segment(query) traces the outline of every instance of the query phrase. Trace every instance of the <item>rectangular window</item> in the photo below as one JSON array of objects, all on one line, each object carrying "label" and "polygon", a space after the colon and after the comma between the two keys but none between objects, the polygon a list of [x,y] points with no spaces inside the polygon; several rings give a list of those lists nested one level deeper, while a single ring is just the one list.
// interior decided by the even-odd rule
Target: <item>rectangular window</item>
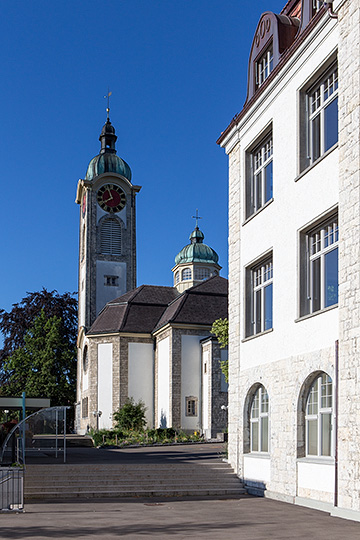
[{"label": "rectangular window", "polygon": [[197,416],[197,398],[193,397],[186,397],[186,416]]},{"label": "rectangular window", "polygon": [[338,244],[339,232],[337,214],[325,222],[313,229],[301,235],[302,255],[300,285],[301,289],[300,294],[300,315],[304,315],[315,312],[338,303]]},{"label": "rectangular window", "polygon": [[246,332],[247,336],[255,335],[270,329],[273,327],[273,265],[271,256],[255,266],[247,269],[247,291],[248,289],[247,299]]},{"label": "rectangular window", "polygon": [[87,418],[88,416],[88,397],[82,399],[82,418]]},{"label": "rectangular window", "polygon": [[256,89],[260,87],[268,77],[273,69],[273,50],[272,45],[264,52],[256,62],[255,77],[255,83]]},{"label": "rectangular window", "polygon": [[105,286],[118,286],[118,276],[104,276],[104,282]]},{"label": "rectangular window", "polygon": [[306,130],[305,142],[301,137],[304,146],[300,160],[300,167],[302,171],[308,166],[316,162],[319,158],[336,144],[338,140],[338,72],[337,65],[335,62],[326,72],[321,78],[306,91],[304,96],[305,102]]},{"label": "rectangular window", "polygon": [[246,217],[251,216],[269,201],[273,196],[273,148],[272,133],[270,133],[253,150],[247,153],[246,205]]}]

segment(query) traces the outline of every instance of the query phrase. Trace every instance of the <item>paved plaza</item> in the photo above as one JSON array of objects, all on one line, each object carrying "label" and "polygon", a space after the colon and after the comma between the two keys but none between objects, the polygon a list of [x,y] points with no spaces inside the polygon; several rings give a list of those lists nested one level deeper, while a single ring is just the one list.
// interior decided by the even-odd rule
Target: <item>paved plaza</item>
[{"label": "paved plaza", "polygon": [[202,538],[228,540],[235,539],[274,539],[339,540],[343,538],[347,540],[360,540],[360,523],[334,518],[325,513],[267,499],[246,497],[238,499],[216,500],[170,500],[162,499],[100,500],[27,504],[25,514],[0,514],[0,538],[5,539],[28,540],[61,539],[92,539],[111,540],[120,538],[135,539],[146,537],[150,539],[175,537],[181,539]]}]

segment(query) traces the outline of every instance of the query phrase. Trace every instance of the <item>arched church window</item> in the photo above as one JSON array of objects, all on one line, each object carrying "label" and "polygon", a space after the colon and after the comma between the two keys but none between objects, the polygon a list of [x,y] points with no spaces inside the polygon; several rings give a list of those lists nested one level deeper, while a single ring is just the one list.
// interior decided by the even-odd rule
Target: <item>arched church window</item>
[{"label": "arched church window", "polygon": [[182,272],[182,281],[191,280],[191,269],[189,268],[185,268]]},{"label": "arched church window", "polygon": [[121,225],[117,219],[113,217],[110,217],[101,222],[100,237],[100,252],[103,254],[117,255],[121,255],[122,249],[122,234]]},{"label": "arched church window", "polygon": [[180,280],[180,273],[178,272],[176,272],[175,277],[175,284],[178,284]]},{"label": "arched church window", "polygon": [[83,369],[84,373],[87,373],[88,369],[89,362],[88,355],[88,348],[86,344],[83,351]]},{"label": "arched church window", "polygon": [[210,276],[210,269],[205,267],[196,267],[195,270],[195,280],[204,280],[209,278]]},{"label": "arched church window", "polygon": [[306,427],[305,431],[306,449],[306,455],[311,456],[332,456],[332,380],[330,376],[325,373],[320,374],[311,385],[307,399],[305,413],[305,421]]}]

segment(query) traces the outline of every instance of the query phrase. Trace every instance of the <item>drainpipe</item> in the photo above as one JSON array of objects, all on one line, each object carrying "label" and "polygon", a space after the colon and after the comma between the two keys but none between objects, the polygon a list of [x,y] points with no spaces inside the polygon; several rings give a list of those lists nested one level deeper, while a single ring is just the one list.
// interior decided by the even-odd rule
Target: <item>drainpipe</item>
[{"label": "drainpipe", "polygon": [[334,13],[332,5],[333,4],[333,0],[327,0],[326,3],[327,10],[330,17],[331,18],[337,19],[338,18],[338,14],[336,13]]},{"label": "drainpipe", "polygon": [[339,368],[338,364],[339,360],[339,342],[340,341],[336,340],[335,345],[335,423],[334,427],[335,435],[334,433],[335,439],[335,468],[334,497],[334,507],[338,507],[338,398],[339,392],[338,388],[339,378]]}]

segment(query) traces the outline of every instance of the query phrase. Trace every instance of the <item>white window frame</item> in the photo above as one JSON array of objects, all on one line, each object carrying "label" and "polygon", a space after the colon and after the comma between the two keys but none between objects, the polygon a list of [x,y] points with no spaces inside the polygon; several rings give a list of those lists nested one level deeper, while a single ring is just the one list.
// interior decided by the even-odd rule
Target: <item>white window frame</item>
[{"label": "white window frame", "polygon": [[186,268],[182,270],[181,276],[181,280],[184,281],[188,281],[192,279],[192,273],[191,268]]},{"label": "white window frame", "polygon": [[[273,143],[272,132],[270,132],[261,142],[254,150],[250,152],[250,182],[248,182],[248,189],[250,189],[250,196],[249,207],[246,212],[248,216],[252,215],[265,205],[269,201],[273,198],[273,172],[272,168],[273,158]],[[270,194],[267,194],[267,179],[266,174],[269,169],[270,163],[271,165]]]},{"label": "white window frame", "polygon": [[255,85],[258,89],[265,81],[269,76],[273,69],[274,62],[273,59],[273,48],[272,43],[255,63]]},{"label": "white window frame", "polygon": [[[264,386],[260,385],[253,396],[250,409],[250,453],[269,453],[269,442],[270,438],[269,419],[269,396]],[[267,436],[265,439],[263,429],[266,425]],[[255,433],[257,437],[254,437]]]},{"label": "white window frame", "polygon": [[[311,386],[307,398],[305,412],[305,449],[307,457],[331,457],[333,454],[333,435],[332,431],[333,413],[333,385],[331,377],[325,373],[321,373],[315,380]],[[316,452],[310,450],[310,425],[315,424],[315,438]],[[330,434],[327,430],[328,442],[328,451],[325,451],[324,431],[326,428],[325,418],[330,417],[328,423]]]},{"label": "white window frame", "polygon": [[209,278],[210,276],[210,269],[207,267],[200,267],[200,266],[194,268],[194,279],[197,280],[205,280]]},{"label": "white window frame", "polygon": [[[326,130],[325,122],[326,120],[325,111],[338,97],[338,74],[337,61],[331,65],[331,66],[321,78],[306,92],[307,139],[307,158],[310,164],[315,163],[322,155],[333,147],[338,141],[338,134],[335,142],[331,146],[326,146],[325,134]],[[315,123],[318,119],[318,124],[319,136],[315,138]],[[315,141],[318,148],[315,152]]]},{"label": "white window frame", "polygon": [[[339,236],[338,217],[337,214],[310,231],[306,235],[306,272],[307,276],[306,285],[306,289],[307,299],[309,303],[309,313],[314,313],[338,303],[338,296],[335,302],[328,303],[326,291],[326,272],[327,268],[326,259],[327,255],[333,251],[338,250],[339,242]],[[316,269],[317,264],[321,269]],[[317,290],[319,298],[316,297]]]},{"label": "white window frame", "polygon": [[[251,267],[250,272],[250,292],[251,318],[250,335],[256,335],[273,328],[273,259],[272,254],[257,264]],[[271,326],[267,326],[266,321],[266,315],[267,301],[266,294],[269,286],[271,286]]]}]

